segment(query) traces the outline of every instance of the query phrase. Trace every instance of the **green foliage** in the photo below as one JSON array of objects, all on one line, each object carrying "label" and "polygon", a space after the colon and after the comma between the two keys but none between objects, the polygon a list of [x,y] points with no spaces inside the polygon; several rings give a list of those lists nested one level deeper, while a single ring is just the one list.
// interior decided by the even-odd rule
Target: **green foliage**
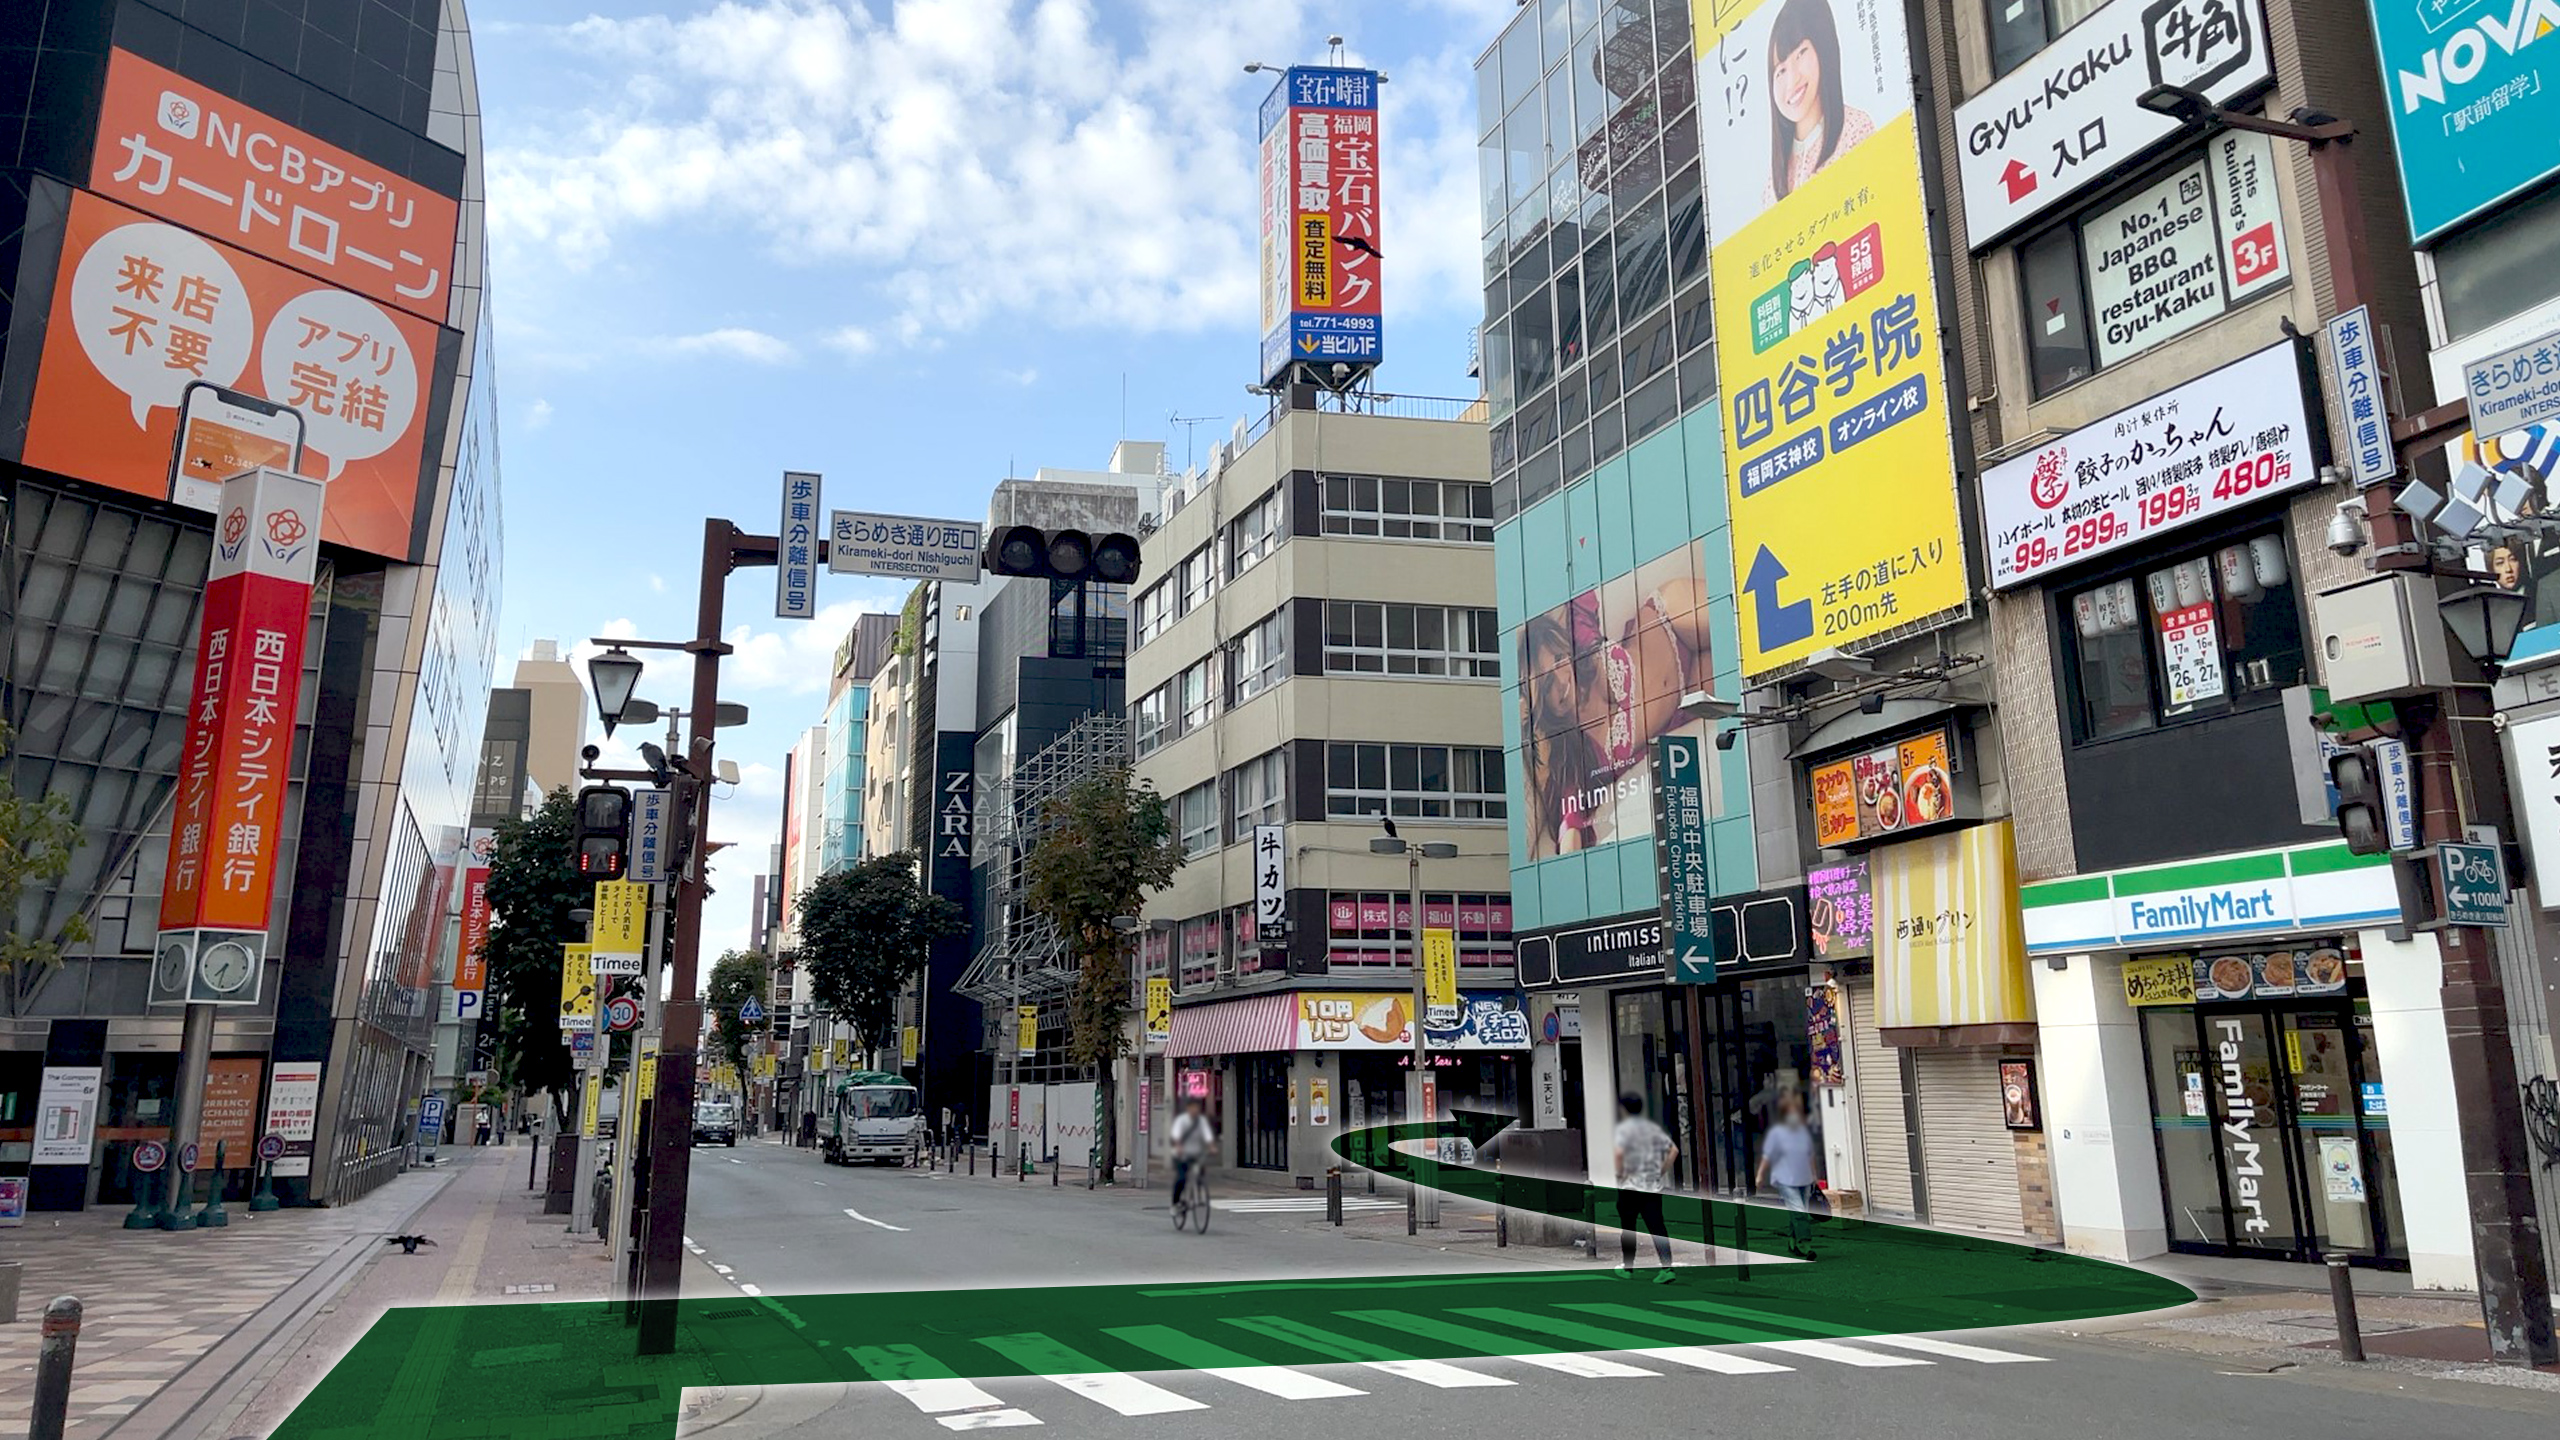
[{"label": "green foliage", "polygon": [[759,952],[734,950],[725,952],[713,966],[705,990],[705,1006],[713,1021],[712,1056],[737,1068],[742,1076],[746,1072],[749,1036],[754,1032],[738,1018],[737,1010],[750,997],[769,1009],[768,987],[771,958]]},{"label": "green foliage", "polygon": [[86,942],[91,936],[83,915],[71,914],[52,936],[19,934],[15,921],[28,890],[46,890],[66,874],[73,855],[86,841],[65,796],[17,796],[5,761],[14,732],[0,722],[0,922],[8,922],[8,931],[0,936],[0,977],[6,980],[13,1012],[23,1006],[45,974],[58,964],[63,946]]},{"label": "green foliage", "polygon": [[570,912],[591,903],[593,886],[575,876],[570,867],[575,835],[574,797],[566,787],[554,791],[530,818],[498,824],[488,892],[493,921],[487,944],[489,1014],[499,1034],[501,1083],[518,1091],[549,1090],[557,1106],[564,1104],[572,1081],[571,1048],[561,1040],[558,1022],[563,945],[580,941],[583,931]]},{"label": "green foliage", "polygon": [[911,592],[904,605],[893,639],[891,650],[893,655],[912,656],[916,653],[920,637],[923,601],[926,591],[925,584],[919,583]]},{"label": "green foliage", "polygon": [[925,889],[917,879],[917,855],[904,852],[866,860],[823,876],[795,898],[803,967],[810,977],[812,998],[822,1011],[851,1025],[859,1049],[879,1049],[888,1043],[898,995],[924,968],[935,940],[964,933],[968,921],[958,905]]},{"label": "green foliage", "polygon": [[[1096,1067],[1105,1113],[1111,1112],[1115,1060],[1125,1053],[1130,981],[1127,938],[1112,925],[1113,918],[1140,916],[1146,895],[1166,888],[1184,861],[1165,799],[1123,766],[1081,780],[1048,805],[1043,831],[1025,859],[1028,905],[1057,925],[1078,967],[1069,1007],[1069,1053],[1076,1062]],[[1112,1164],[1113,1137],[1108,1126],[1103,1128],[1104,1165]]]}]

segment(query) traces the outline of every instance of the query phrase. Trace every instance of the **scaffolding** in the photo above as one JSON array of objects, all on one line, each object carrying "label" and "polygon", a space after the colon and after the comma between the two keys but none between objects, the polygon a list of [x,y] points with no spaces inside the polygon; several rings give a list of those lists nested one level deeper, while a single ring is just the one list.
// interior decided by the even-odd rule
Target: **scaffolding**
[{"label": "scaffolding", "polygon": [[1129,764],[1128,724],[1120,714],[1090,713],[994,785],[981,788],[974,825],[977,853],[986,859],[986,940],[953,989],[985,1006],[999,1046],[1011,1043],[1013,1006],[1046,1004],[1066,997],[1075,982],[1076,963],[1056,924],[1027,905],[1026,857],[1051,826],[1051,804],[1083,780]]}]

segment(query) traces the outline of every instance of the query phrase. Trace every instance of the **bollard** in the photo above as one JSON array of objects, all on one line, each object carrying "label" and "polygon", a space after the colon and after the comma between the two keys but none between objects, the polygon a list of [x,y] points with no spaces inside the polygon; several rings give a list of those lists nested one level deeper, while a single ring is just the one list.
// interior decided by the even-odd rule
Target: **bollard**
[{"label": "bollard", "polygon": [[2325,1257],[2341,1357],[2349,1362],[2362,1363],[2366,1358],[2362,1343],[2348,1256],[2332,1252]]},{"label": "bollard", "polygon": [[1060,1175],[1062,1163],[1062,1151],[1052,1151],[1052,1180],[1053,1188],[1057,1188],[1060,1183]]},{"label": "bollard", "polygon": [[1338,1227],[1342,1225],[1344,1216],[1342,1186],[1342,1174],[1339,1165],[1328,1169],[1326,1179],[1326,1214],[1329,1222]]},{"label": "bollard", "polygon": [[251,1213],[266,1213],[280,1209],[280,1201],[273,1191],[273,1161],[262,1161],[260,1165],[261,1181],[258,1189],[251,1199],[248,1207]]},{"label": "bollard", "polygon": [[977,1147],[975,1141],[971,1140],[967,1146],[969,1158],[969,1173],[973,1178],[977,1172]]},{"label": "bollard", "polygon": [[63,1440],[77,1340],[81,1326],[83,1306],[75,1296],[61,1296],[47,1306],[41,1327],[41,1340],[32,1400],[29,1440]]},{"label": "bollard", "polygon": [[1418,1206],[1419,1184],[1408,1178],[1407,1183],[1407,1235],[1413,1236],[1418,1234]]},{"label": "bollard", "polygon": [[125,1163],[134,1199],[134,1207],[123,1219],[122,1228],[130,1231],[157,1228],[157,1208],[154,1202],[159,1183],[157,1172],[145,1172],[132,1169],[129,1150]]},{"label": "bollard", "polygon": [[228,1226],[228,1215],[223,1206],[223,1196],[227,1175],[225,1168],[227,1141],[217,1142],[216,1164],[212,1172],[212,1182],[208,1199],[195,1218],[200,1228],[223,1228]]}]

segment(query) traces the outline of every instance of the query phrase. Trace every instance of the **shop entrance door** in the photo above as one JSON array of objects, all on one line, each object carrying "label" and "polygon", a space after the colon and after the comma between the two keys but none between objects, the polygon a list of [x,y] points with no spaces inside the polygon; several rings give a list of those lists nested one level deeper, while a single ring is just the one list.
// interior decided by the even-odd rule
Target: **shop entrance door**
[{"label": "shop entrance door", "polygon": [[2250,1005],[2144,1010],[2143,1023],[2171,1244],[2175,1249],[2305,1260],[2333,1251],[2388,1262],[2406,1258],[2400,1244],[2387,1117],[2366,1006],[2360,1002],[2309,1007]]},{"label": "shop entrance door", "polygon": [[1287,1165],[1286,1089],[1289,1058],[1286,1054],[1251,1054],[1237,1057],[1237,1108],[1236,1162],[1241,1168],[1284,1169]]},{"label": "shop entrance door", "polygon": [[[1750,1194],[1762,1139],[1776,1117],[1781,1097],[1791,1092],[1806,1101],[1811,1058],[1805,999],[1806,974],[1800,971],[1782,975],[1724,980],[1696,991],[1701,1008],[1703,1128],[1695,1140],[1705,1161],[1705,1183],[1719,1193]],[[1808,1121],[1820,1123],[1807,1100]]]}]

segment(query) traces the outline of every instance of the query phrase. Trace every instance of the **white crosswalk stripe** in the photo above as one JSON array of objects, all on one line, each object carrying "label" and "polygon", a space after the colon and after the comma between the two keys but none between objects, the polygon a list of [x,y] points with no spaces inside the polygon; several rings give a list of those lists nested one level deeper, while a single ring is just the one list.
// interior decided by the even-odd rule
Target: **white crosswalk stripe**
[{"label": "white crosswalk stripe", "polygon": [[1365,1361],[1366,1368],[1443,1389],[1506,1387],[1518,1383],[1508,1379],[1465,1369],[1436,1360]]},{"label": "white crosswalk stripe", "polygon": [[1757,1347],[1864,1368],[1884,1368],[1925,1365],[1931,1362],[1906,1356],[1882,1354],[1849,1346],[1836,1341],[1808,1340],[1755,1341]]},{"label": "white crosswalk stripe", "polygon": [[1922,1336],[1896,1335],[1870,1335],[1861,1338],[1863,1343],[1880,1345],[1953,1359],[1959,1359],[1987,1364],[2045,1363],[2045,1356],[2002,1351]]},{"label": "white crosswalk stripe", "polygon": [[1207,1405],[1133,1376],[1116,1372],[1045,1376],[1048,1381],[1126,1416],[1137,1416],[1206,1409]]},{"label": "white crosswalk stripe", "polygon": [[[1326,1200],[1321,1196],[1221,1200],[1212,1199],[1212,1207],[1215,1212],[1243,1214],[1320,1214],[1326,1211]],[[1345,1196],[1342,1203],[1345,1212],[1396,1210],[1404,1208],[1403,1201]]]}]

